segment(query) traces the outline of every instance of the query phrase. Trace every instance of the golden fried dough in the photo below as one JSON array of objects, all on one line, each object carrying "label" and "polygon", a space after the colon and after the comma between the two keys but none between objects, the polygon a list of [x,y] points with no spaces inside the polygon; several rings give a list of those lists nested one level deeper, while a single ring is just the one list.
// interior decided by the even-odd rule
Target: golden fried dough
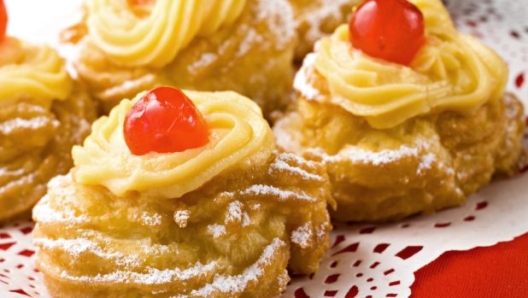
[{"label": "golden fried dough", "polygon": [[44,46],[31,45],[11,37],[7,37],[0,44],[0,73],[2,88],[0,102],[0,221],[4,221],[19,215],[25,215],[46,192],[46,184],[55,175],[67,173],[73,164],[70,152],[73,145],[81,143],[90,130],[90,124],[96,117],[94,104],[85,91],[72,81],[66,72],[63,63],[54,50]]},{"label": "golden fried dough", "polygon": [[[340,25],[332,35],[321,39],[313,53],[308,54],[295,78],[294,83],[298,98],[296,108],[276,123],[274,129],[279,145],[285,149],[326,163],[332,186],[332,193],[338,204],[337,210],[330,214],[339,221],[389,221],[420,213],[427,213],[462,204],[466,197],[489,183],[495,175],[511,176],[518,172],[520,159],[523,153],[522,138],[525,125],[523,119],[523,106],[515,96],[505,93],[508,71],[506,63],[495,52],[473,37],[458,32],[451,21],[448,12],[440,0],[409,0],[422,14],[424,21],[424,42],[412,58],[408,65],[371,55],[356,47],[347,24]],[[395,47],[404,54],[407,49]]]},{"label": "golden fried dough", "polygon": [[[372,128],[361,118],[352,116],[347,112],[339,108],[301,99],[299,103],[299,113],[290,114],[274,128],[279,140],[279,144],[289,149],[296,148],[316,148],[305,153],[312,158],[325,161],[332,184],[332,192],[338,203],[337,211],[331,213],[333,218],[344,221],[381,221],[396,220],[416,213],[428,213],[462,204],[469,194],[488,184],[494,175],[511,176],[518,172],[518,162],[522,149],[521,139],[524,129],[522,104],[511,94],[506,94],[503,101],[492,102],[480,108],[475,116],[468,117],[453,113],[417,118],[393,129],[380,131]],[[286,130],[288,136],[280,137]]]},{"label": "golden fried dough", "polygon": [[295,24],[297,35],[297,42],[295,50],[295,60],[301,61],[307,53],[311,52],[316,41],[326,35],[330,34],[340,25],[348,20],[354,6],[358,5],[362,1],[358,0],[288,0],[293,8],[295,19]]},{"label": "golden fried dough", "polygon": [[334,205],[325,168],[322,163],[306,160],[293,154],[276,152],[272,132],[256,104],[250,100],[232,92],[207,93],[184,91],[203,114],[210,131],[209,143],[199,148],[176,152],[133,155],[123,143],[122,117],[132,104],[143,98],[141,93],[133,101],[123,100],[108,116],[97,120],[83,146],[73,149],[75,166],[69,174],[57,177],[50,182],[47,194],[33,210],[35,244],[38,248],[37,267],[43,272],[48,290],[55,297],[274,297],[284,290],[289,280],[289,273],[310,274],[317,270],[321,259],[328,248],[331,227],[327,204]]},{"label": "golden fried dough", "polygon": [[[94,96],[102,101],[106,112],[124,98],[129,98],[141,91],[160,85],[170,85],[182,88],[206,91],[233,90],[245,95],[256,101],[262,107],[265,117],[270,118],[274,112],[285,108],[291,88],[293,69],[292,63],[295,38],[292,9],[286,0],[275,1],[257,0],[237,1],[245,5],[239,17],[231,23],[220,27],[213,32],[196,36],[176,51],[170,44],[163,49],[171,60],[159,65],[152,61],[133,63],[125,59],[118,61],[98,46],[90,29],[90,18],[97,13],[87,10],[86,22],[88,28],[86,37],[80,42],[80,56],[74,63],[81,80],[85,82]],[[135,16],[126,0],[111,3],[103,0],[92,0],[102,5],[113,6],[124,6],[113,11],[123,11],[127,15]],[[151,40],[146,37],[138,37],[142,43],[152,42],[142,55],[149,56],[152,48],[161,42],[156,39]],[[151,5],[178,5],[179,1],[158,1]],[[152,26],[149,30],[156,31],[157,27]],[[87,27],[76,27],[78,32],[82,29]],[[169,17],[168,10],[163,17]],[[136,21],[141,24],[142,17]],[[144,56],[137,55],[139,60]]]},{"label": "golden fried dough", "polygon": [[316,271],[321,258],[328,246],[328,233],[331,227],[326,209],[326,200],[330,200],[324,169],[320,164],[303,160],[290,154],[274,154],[270,162],[258,167],[222,175],[212,180],[201,188],[182,197],[169,200],[143,200],[135,196],[117,197],[102,187],[90,187],[74,183],[69,175],[56,177],[49,187],[49,192],[34,210],[34,217],[38,224],[34,236],[38,251],[38,268],[44,273],[47,287],[54,297],[146,297],[171,297],[176,295],[194,297],[272,297],[284,290],[289,279],[286,267],[293,273],[308,274]]}]

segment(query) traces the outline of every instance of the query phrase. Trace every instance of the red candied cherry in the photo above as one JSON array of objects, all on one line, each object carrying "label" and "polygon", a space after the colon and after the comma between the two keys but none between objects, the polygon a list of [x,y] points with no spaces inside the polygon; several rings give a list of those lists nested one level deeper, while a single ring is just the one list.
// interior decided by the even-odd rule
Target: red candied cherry
[{"label": "red candied cherry", "polygon": [[129,5],[152,5],[155,1],[156,0],[128,0]]},{"label": "red candied cherry", "polygon": [[0,42],[3,41],[6,35],[6,34],[8,19],[7,11],[3,0],[0,0]]},{"label": "red candied cherry", "polygon": [[137,16],[142,17],[146,17],[150,15],[150,11],[149,7],[151,7],[155,4],[156,0],[128,0],[128,4],[132,10]]},{"label": "red candied cherry", "polygon": [[349,30],[351,38],[351,42],[354,47],[373,57],[408,66],[425,42],[424,25],[423,13],[414,5],[406,0],[366,0],[356,9],[351,18],[349,24]]},{"label": "red candied cherry", "polygon": [[124,125],[124,135],[125,141],[131,152],[135,155],[142,155],[152,152],[164,153],[181,152],[186,150],[200,147],[208,143],[208,129],[205,121],[199,111],[193,103],[181,90],[171,87],[158,87],[145,94],[131,109],[126,115]]}]

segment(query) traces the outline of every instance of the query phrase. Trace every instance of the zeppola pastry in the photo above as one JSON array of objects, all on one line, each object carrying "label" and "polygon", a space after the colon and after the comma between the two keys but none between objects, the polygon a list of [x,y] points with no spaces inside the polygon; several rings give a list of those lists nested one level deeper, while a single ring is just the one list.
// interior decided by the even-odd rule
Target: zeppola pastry
[{"label": "zeppola pastry", "polygon": [[[440,0],[385,1],[367,0],[356,9],[349,23],[338,27],[332,35],[319,41],[314,52],[307,57],[294,82],[298,98],[296,109],[278,122],[274,129],[279,145],[287,150],[326,162],[332,185],[332,193],[338,204],[337,211],[331,214],[336,220],[351,221],[382,221],[393,220],[419,213],[428,213],[463,203],[468,195],[488,184],[494,175],[512,175],[518,172],[518,161],[522,151],[521,139],[524,129],[522,104],[513,95],[504,92],[508,74],[506,63],[493,51],[474,38],[457,32],[447,11]],[[388,15],[398,26],[388,22]]]},{"label": "zeppola pastry", "polygon": [[295,26],[297,34],[297,42],[295,50],[295,59],[301,61],[307,53],[311,52],[316,41],[327,35],[331,34],[338,26],[347,21],[352,11],[352,8],[360,2],[360,0],[289,0],[290,4],[292,5],[295,19]]},{"label": "zeppola pastry", "polygon": [[0,0],[0,210],[0,222],[28,212],[46,191],[46,184],[54,175],[67,173],[72,165],[70,151],[73,144],[80,144],[89,131],[91,121],[95,119],[95,109],[90,99],[71,79],[65,69],[63,61],[54,50],[47,46],[31,44],[10,36],[6,36],[7,15],[4,3]]},{"label": "zeppola pastry", "polygon": [[302,274],[314,273],[328,246],[330,225],[327,204],[332,204],[329,181],[324,166],[320,163],[277,151],[271,129],[254,102],[234,92],[211,92],[183,91],[170,87],[160,87],[141,93],[131,100],[124,100],[107,115],[97,120],[84,144],[73,149],[74,167],[69,174],[57,177],[50,182],[47,194],[34,209],[34,237],[38,252],[37,267],[43,272],[49,292],[56,297],[274,297],[284,290],[289,280],[288,272]]},{"label": "zeppola pastry", "polygon": [[284,109],[291,89],[293,70],[292,62],[295,38],[295,32],[292,9],[287,0],[250,0],[210,1],[205,4],[200,1],[166,0],[150,1],[128,0],[85,0],[85,17],[82,25],[66,31],[68,39],[80,39],[80,53],[73,63],[81,80],[86,83],[94,96],[102,101],[107,112],[123,98],[129,98],[141,91],[160,85],[171,85],[193,90],[212,91],[234,90],[256,101],[262,107],[265,117],[270,117],[273,111]]}]

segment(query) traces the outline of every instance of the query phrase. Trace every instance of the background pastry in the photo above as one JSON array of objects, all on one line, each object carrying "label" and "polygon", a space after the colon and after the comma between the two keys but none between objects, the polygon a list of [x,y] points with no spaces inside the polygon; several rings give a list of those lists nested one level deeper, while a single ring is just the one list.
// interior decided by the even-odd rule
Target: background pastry
[{"label": "background pastry", "polygon": [[316,41],[327,35],[329,35],[340,25],[346,22],[351,13],[354,6],[361,2],[360,0],[289,0],[293,8],[295,19],[295,24],[297,35],[297,42],[295,52],[295,60],[302,61],[305,55],[312,51]]},{"label": "background pastry", "polygon": [[[292,273],[313,273],[328,246],[329,220],[327,201],[331,201],[329,184],[323,164],[305,160],[292,154],[276,152],[273,133],[255,103],[233,92],[212,93],[185,91],[185,95],[175,88],[161,87],[130,100],[123,100],[108,116],[95,121],[92,133],[81,147],[75,147],[73,151],[75,166],[69,175],[56,177],[50,184],[48,193],[34,209],[34,218],[37,223],[34,233],[35,245],[39,248],[37,265],[44,274],[49,291],[56,296],[73,296],[96,297],[112,295],[146,297],[274,297],[284,290],[289,280],[287,266]],[[134,137],[148,134],[149,139],[140,143]]]},{"label": "background pastry", "polygon": [[29,44],[14,37],[6,36],[7,15],[3,1],[0,1],[0,166],[0,221],[6,220],[30,210],[33,205],[46,193],[46,184],[54,175],[66,173],[72,165],[70,151],[73,144],[80,144],[89,131],[91,121],[95,119],[95,109],[91,100],[71,79],[65,69],[63,61],[54,50],[46,46]]},{"label": "background pastry", "polygon": [[[338,28],[333,35],[320,41],[315,52],[307,57],[295,80],[295,86],[299,96],[297,110],[287,116],[277,124],[274,130],[282,147],[298,153],[304,153],[326,161],[338,207],[332,216],[339,220],[356,221],[381,221],[392,220],[423,212],[427,213],[463,203],[466,197],[488,183],[494,175],[514,175],[518,170],[518,161],[522,151],[521,139],[524,128],[522,104],[512,95],[504,92],[508,71],[505,63],[494,52],[472,37],[457,32],[440,0],[391,1],[377,1],[371,0],[362,5],[376,5],[378,19],[390,14],[401,26],[392,26],[385,22],[375,22],[369,27],[372,31],[362,32],[354,23],[365,19],[359,7],[348,26],[344,25]],[[412,15],[405,31],[399,31],[405,24],[407,15]],[[379,46],[379,39],[387,43]]]},{"label": "background pastry", "polygon": [[286,0],[269,1],[254,0],[211,1],[206,5],[201,2],[159,0],[155,1],[134,1],[86,0],[85,5],[86,14],[83,26],[74,27],[74,38],[86,33],[80,44],[80,55],[74,64],[81,79],[86,82],[94,96],[101,100],[107,111],[123,98],[130,98],[140,91],[160,85],[173,85],[183,88],[206,91],[235,90],[256,101],[267,116],[286,105],[287,94],[291,91],[292,61],[295,33],[292,9]]}]

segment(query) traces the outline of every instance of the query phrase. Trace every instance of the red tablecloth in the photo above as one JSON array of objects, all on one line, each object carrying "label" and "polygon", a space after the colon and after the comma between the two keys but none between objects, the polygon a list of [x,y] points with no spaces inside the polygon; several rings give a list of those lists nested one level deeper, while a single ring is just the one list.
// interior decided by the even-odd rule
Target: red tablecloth
[{"label": "red tablecloth", "polygon": [[528,298],[528,233],[509,242],[501,243],[491,247],[479,248],[464,252],[455,251],[444,253],[440,258],[416,272],[416,280],[412,287],[412,298],[432,297],[437,298],[463,298],[467,297],[492,298]]}]

